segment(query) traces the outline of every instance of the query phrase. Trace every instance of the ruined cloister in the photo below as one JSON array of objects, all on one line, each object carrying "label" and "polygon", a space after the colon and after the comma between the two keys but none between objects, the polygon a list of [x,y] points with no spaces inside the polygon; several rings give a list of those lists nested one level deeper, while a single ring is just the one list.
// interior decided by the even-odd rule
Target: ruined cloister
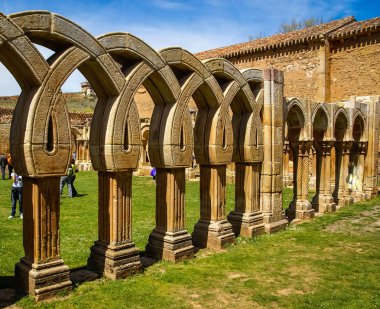
[{"label": "ruined cloister", "polygon": [[[227,60],[219,58],[200,61],[189,52],[180,48],[169,48],[157,51],[130,33],[111,33],[95,38],[79,26],[61,16],[45,11],[29,11],[0,17],[0,60],[14,76],[22,90],[12,118],[10,144],[14,167],[23,178],[24,198],[23,243],[25,254],[15,268],[19,289],[41,300],[71,286],[68,268],[60,257],[59,219],[60,215],[59,179],[65,174],[71,157],[73,132],[70,127],[67,108],[60,88],[76,68],[86,77],[99,98],[92,119],[88,145],[93,169],[98,172],[98,237],[91,249],[87,267],[108,278],[117,279],[140,271],[142,267],[139,252],[132,240],[132,175],[147,144],[150,164],[157,168],[156,191],[156,228],[151,232],[145,252],[154,258],[178,261],[193,257],[195,247],[219,249],[234,241],[237,235],[249,237],[282,230],[289,224],[282,207],[283,177],[294,184],[294,197],[287,214],[288,218],[312,218],[315,212],[330,212],[353,201],[373,198],[377,193],[377,169],[379,96],[356,98],[337,104],[311,102],[296,98],[285,99],[283,93],[283,73],[275,69],[247,69],[239,71]],[[200,214],[191,236],[185,229],[185,169],[191,166],[193,153],[200,168]],[[134,96],[141,86],[146,88],[155,105],[149,128],[149,137],[142,132]],[[235,166],[235,209],[227,215],[225,208],[226,168],[232,161]],[[193,128],[188,104],[193,98],[198,110]],[[34,44],[42,45],[55,52],[45,60]],[[310,204],[308,194],[310,178],[315,178],[316,193]],[[293,162],[293,175],[290,174],[289,161]]]}]

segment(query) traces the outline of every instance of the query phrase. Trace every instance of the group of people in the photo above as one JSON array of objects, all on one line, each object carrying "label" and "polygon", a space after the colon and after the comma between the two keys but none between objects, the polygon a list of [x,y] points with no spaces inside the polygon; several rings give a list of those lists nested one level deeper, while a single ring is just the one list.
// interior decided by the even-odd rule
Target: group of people
[{"label": "group of people", "polygon": [[5,170],[8,165],[9,179],[12,177],[11,175],[13,171],[12,159],[10,154],[9,153],[8,157],[4,157],[6,156],[2,153],[0,156],[0,164],[2,176],[2,180],[4,180],[6,179],[5,174],[6,174]]},{"label": "group of people", "polygon": [[[16,214],[16,207],[17,199],[19,202],[19,209],[20,219],[23,219],[22,191],[23,185],[22,180],[22,176],[17,175],[13,170],[12,162],[10,154],[7,159],[2,153],[0,159],[0,164],[2,175],[2,179],[5,180],[5,168],[8,164],[9,174],[9,179],[12,179],[11,199],[11,203],[12,207],[11,213],[8,219],[13,219]],[[60,194],[62,195],[63,188],[67,183],[68,191],[68,197],[71,198],[77,196],[78,194],[74,186],[74,182],[76,177],[76,172],[78,171],[75,165],[76,153],[74,152],[67,171],[66,175],[61,177],[60,182]]]}]

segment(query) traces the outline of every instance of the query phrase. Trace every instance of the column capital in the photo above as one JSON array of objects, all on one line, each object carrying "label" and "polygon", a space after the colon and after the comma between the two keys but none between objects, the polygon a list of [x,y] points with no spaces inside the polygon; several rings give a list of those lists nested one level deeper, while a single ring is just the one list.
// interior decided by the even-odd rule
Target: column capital
[{"label": "column capital", "polygon": [[290,143],[292,148],[297,149],[298,149],[299,153],[299,155],[309,155],[310,150],[313,143],[311,142],[313,141],[305,140],[300,140],[302,141],[298,141],[292,142]]},{"label": "column capital", "polygon": [[331,140],[324,140],[320,141],[314,141],[314,143],[313,144],[316,149],[316,150],[320,151],[324,154],[329,155],[331,152],[331,150],[334,145],[335,141]]},{"label": "column capital", "polygon": [[356,142],[357,141],[353,142],[354,148],[356,150],[354,150],[357,154],[361,154],[365,155],[367,153],[368,147],[368,142],[366,141],[360,141]]},{"label": "column capital", "polygon": [[334,144],[335,147],[338,153],[343,154],[348,154],[352,151],[351,150],[353,143],[352,141],[336,141]]}]

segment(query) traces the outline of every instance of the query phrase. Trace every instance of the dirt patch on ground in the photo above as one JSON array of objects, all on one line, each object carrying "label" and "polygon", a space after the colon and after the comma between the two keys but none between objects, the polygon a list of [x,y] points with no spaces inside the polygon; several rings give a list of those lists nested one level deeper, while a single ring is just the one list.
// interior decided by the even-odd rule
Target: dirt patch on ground
[{"label": "dirt patch on ground", "polygon": [[362,212],[355,216],[349,218],[345,218],[338,221],[326,227],[327,231],[335,233],[349,233],[354,235],[358,235],[364,233],[372,233],[380,231],[380,205],[376,205],[372,210],[367,210]]}]

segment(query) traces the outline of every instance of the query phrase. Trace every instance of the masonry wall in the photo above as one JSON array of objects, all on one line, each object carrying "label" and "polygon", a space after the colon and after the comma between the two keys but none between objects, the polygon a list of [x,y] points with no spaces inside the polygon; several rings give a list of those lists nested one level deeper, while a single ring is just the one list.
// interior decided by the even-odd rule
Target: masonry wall
[{"label": "masonry wall", "polygon": [[330,63],[331,69],[331,101],[337,101],[350,97],[348,96],[376,95],[380,95],[380,32],[367,36],[347,39],[342,42],[340,41],[333,42],[331,45]]},{"label": "masonry wall", "polygon": [[8,124],[1,123],[0,126],[0,153],[4,153],[6,156],[10,151],[10,143],[9,139],[10,129],[11,124],[10,123]]},{"label": "masonry wall", "polygon": [[310,46],[306,43],[279,49],[274,51],[270,50],[259,52],[238,58],[227,59],[240,69],[247,68],[257,68],[262,69],[272,67],[280,70],[284,72],[284,95],[287,97],[294,97],[305,98],[313,100],[318,100],[318,85],[324,82],[324,77],[320,75],[321,70],[322,60],[324,56],[323,45],[314,43]]}]

